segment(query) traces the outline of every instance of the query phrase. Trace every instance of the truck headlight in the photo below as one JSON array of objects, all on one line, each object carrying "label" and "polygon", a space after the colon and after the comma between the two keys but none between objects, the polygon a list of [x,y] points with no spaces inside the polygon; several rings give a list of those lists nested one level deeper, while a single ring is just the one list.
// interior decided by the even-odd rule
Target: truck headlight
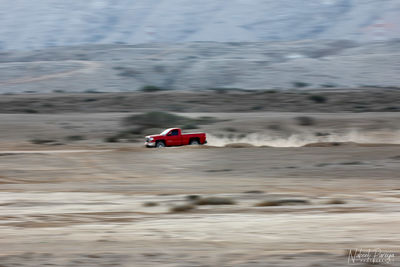
[{"label": "truck headlight", "polygon": [[150,137],[149,140],[150,142],[154,140],[154,138]]}]

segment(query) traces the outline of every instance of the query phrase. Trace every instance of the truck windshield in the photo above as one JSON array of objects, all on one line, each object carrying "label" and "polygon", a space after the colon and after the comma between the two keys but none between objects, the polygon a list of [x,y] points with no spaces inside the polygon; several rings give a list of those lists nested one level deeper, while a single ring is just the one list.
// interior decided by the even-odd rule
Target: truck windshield
[{"label": "truck windshield", "polygon": [[168,129],[164,130],[164,131],[159,134],[164,136],[168,134],[168,132],[172,129]]}]

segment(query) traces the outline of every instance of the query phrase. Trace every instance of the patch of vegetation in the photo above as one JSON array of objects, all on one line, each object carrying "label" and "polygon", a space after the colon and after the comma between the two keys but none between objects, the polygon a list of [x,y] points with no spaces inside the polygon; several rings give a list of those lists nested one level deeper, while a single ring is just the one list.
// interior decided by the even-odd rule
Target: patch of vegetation
[{"label": "patch of vegetation", "polygon": [[177,115],[171,113],[159,111],[155,111],[142,114],[130,116],[123,119],[122,124],[125,126],[139,126],[141,129],[156,128],[181,127],[185,125],[191,124],[191,127],[197,127],[197,124],[207,124],[212,123],[218,121],[214,118],[210,117],[202,117],[195,119]]},{"label": "patch of vegetation", "polygon": [[316,131],[315,136],[320,137],[329,136],[330,134],[331,133],[317,132]]},{"label": "patch of vegetation", "polygon": [[165,90],[166,89],[161,88],[157,86],[151,85],[147,85],[143,86],[140,90],[140,91],[145,92],[157,92]]},{"label": "patch of vegetation", "polygon": [[215,92],[219,94],[225,94],[229,91],[228,90],[227,88],[209,88],[209,90],[213,90]]},{"label": "patch of vegetation", "polygon": [[197,129],[199,128],[196,124],[192,123],[188,123],[184,125],[183,124],[182,129],[189,129],[187,130],[193,129]]},{"label": "patch of vegetation", "polygon": [[310,86],[310,84],[305,82],[295,81],[297,82],[292,82],[293,86],[297,88],[302,88]]},{"label": "patch of vegetation", "polygon": [[165,109],[169,111],[176,112],[184,112],[186,110],[186,106],[178,104],[173,104],[175,105],[168,105]]},{"label": "patch of vegetation", "polygon": [[323,167],[331,165],[330,163],[320,163],[315,165],[317,167]]},{"label": "patch of vegetation", "polygon": [[267,128],[271,130],[278,131],[282,130],[282,128],[280,124],[270,124],[272,125],[268,125]]},{"label": "patch of vegetation", "polygon": [[185,197],[187,198],[186,199],[191,201],[195,201],[201,198],[201,196],[197,195],[189,195]]},{"label": "patch of vegetation", "polygon": [[94,89],[87,89],[89,90],[85,90],[84,93],[97,94],[103,93]]},{"label": "patch of vegetation", "polygon": [[297,199],[283,199],[279,200],[268,200],[260,202],[255,205],[256,207],[275,206],[294,205],[302,205],[309,204],[311,203],[307,200]]},{"label": "patch of vegetation", "polygon": [[195,209],[195,206],[190,204],[182,204],[184,205],[179,205],[175,206],[170,209],[170,212],[176,213],[185,212]]},{"label": "patch of vegetation", "polygon": [[265,107],[258,105],[251,107],[251,110],[256,110],[254,111],[261,110]]},{"label": "patch of vegetation", "polygon": [[242,139],[246,137],[248,135],[244,133],[242,133],[237,136],[239,139]]},{"label": "patch of vegetation", "polygon": [[157,111],[152,112],[145,113],[143,114],[130,116],[123,119],[123,125],[126,126],[138,125],[147,128],[162,128],[169,127],[172,125],[184,124],[192,121],[187,118],[173,114],[165,112]]},{"label": "patch of vegetation", "polygon": [[34,109],[24,109],[20,111],[22,111],[22,112],[30,114],[35,114],[40,112]]},{"label": "patch of vegetation", "polygon": [[115,143],[119,142],[120,141],[118,137],[116,136],[112,136],[104,138],[104,142]]},{"label": "patch of vegetation", "polygon": [[154,207],[160,205],[156,202],[148,201],[150,202],[147,202],[143,203],[143,206],[146,207]]},{"label": "patch of vegetation", "polygon": [[223,129],[226,131],[231,132],[237,132],[237,129],[232,127],[227,127]]},{"label": "patch of vegetation", "polygon": [[87,102],[94,102],[98,100],[99,99],[93,98],[87,98],[82,101]]},{"label": "patch of vegetation", "polygon": [[48,144],[57,142],[56,140],[48,139],[34,139],[30,140],[31,143],[36,144]]},{"label": "patch of vegetation", "polygon": [[[120,67],[121,72],[117,74],[120,75],[118,76],[130,78],[131,77],[135,77],[140,74],[141,74],[141,72],[131,68],[126,68],[122,67],[121,69]],[[116,68],[118,68],[117,66]]]},{"label": "patch of vegetation", "polygon": [[343,200],[337,199],[331,199],[333,200],[330,200],[325,204],[338,205],[346,204],[347,203]]},{"label": "patch of vegetation", "polygon": [[85,140],[86,138],[85,136],[79,135],[73,135],[65,137],[66,140],[69,141],[78,141]]},{"label": "patch of vegetation", "polygon": [[321,84],[321,87],[326,88],[333,88],[337,87],[337,85],[330,83],[324,83],[326,84]]},{"label": "patch of vegetation", "polygon": [[196,119],[194,120],[199,124],[209,124],[218,122],[219,120],[213,117],[209,116],[202,116]]},{"label": "patch of vegetation", "polygon": [[250,194],[263,194],[264,192],[265,191],[257,190],[248,190],[250,191],[246,191],[243,193]]},{"label": "patch of vegetation", "polygon": [[47,108],[53,108],[54,106],[54,104],[50,103],[44,103],[43,102],[42,107]]},{"label": "patch of vegetation", "polygon": [[399,111],[400,109],[400,107],[394,106],[390,106],[385,108],[384,107],[383,111],[393,112],[394,111]]},{"label": "patch of vegetation", "polygon": [[104,142],[108,142],[113,143],[118,142],[122,139],[126,139],[130,141],[133,141],[137,139],[139,134],[141,139],[142,138],[143,132],[146,129],[142,127],[136,127],[138,128],[126,129],[128,130],[123,130],[111,136],[105,138],[104,141]]},{"label": "patch of vegetation", "polygon": [[327,102],[327,98],[325,96],[319,95],[313,95],[309,96],[310,97],[308,98],[316,103],[325,103]]},{"label": "patch of vegetation", "polygon": [[307,116],[302,116],[294,118],[297,120],[298,125],[303,126],[311,126],[315,124],[315,120],[311,117]]},{"label": "patch of vegetation", "polygon": [[209,197],[205,198],[201,198],[195,202],[197,206],[198,205],[234,205],[235,203],[232,199],[228,198],[220,197]]},{"label": "patch of vegetation", "polygon": [[349,162],[345,162],[339,163],[342,165],[360,165],[365,164],[363,162],[359,161],[353,161]]}]

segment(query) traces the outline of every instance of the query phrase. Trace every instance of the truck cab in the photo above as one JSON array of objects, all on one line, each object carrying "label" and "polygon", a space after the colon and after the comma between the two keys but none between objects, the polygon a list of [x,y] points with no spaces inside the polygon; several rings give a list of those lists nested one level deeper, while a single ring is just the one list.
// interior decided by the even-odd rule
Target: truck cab
[{"label": "truck cab", "polygon": [[146,136],[145,146],[150,147],[159,147],[190,145],[200,145],[206,143],[206,133],[193,133],[183,134],[181,128],[169,128],[157,135]]}]

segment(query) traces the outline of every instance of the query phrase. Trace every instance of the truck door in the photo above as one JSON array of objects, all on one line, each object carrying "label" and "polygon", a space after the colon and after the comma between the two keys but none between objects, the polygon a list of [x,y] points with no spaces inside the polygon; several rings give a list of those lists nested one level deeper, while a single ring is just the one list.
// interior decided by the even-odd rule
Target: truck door
[{"label": "truck door", "polygon": [[180,133],[178,129],[173,129],[175,130],[171,130],[168,134],[167,142],[167,146],[177,146],[181,145],[181,137]]}]

